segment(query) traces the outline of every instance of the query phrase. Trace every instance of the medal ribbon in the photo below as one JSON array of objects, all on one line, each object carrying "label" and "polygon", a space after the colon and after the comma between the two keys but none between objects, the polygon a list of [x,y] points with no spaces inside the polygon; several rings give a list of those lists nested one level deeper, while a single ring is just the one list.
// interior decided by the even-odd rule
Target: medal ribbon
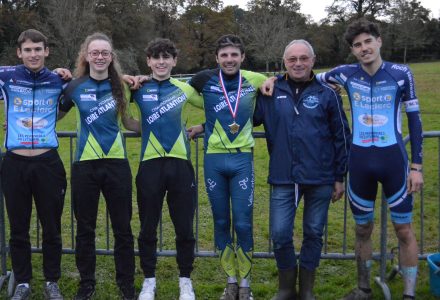
[{"label": "medal ribbon", "polygon": [[235,119],[237,112],[242,86],[242,82],[241,71],[239,71],[239,83],[238,90],[236,98],[235,108],[233,109],[230,101],[228,95],[223,79],[221,69],[219,71],[219,76],[221,87],[227,103],[232,116],[235,123]]}]

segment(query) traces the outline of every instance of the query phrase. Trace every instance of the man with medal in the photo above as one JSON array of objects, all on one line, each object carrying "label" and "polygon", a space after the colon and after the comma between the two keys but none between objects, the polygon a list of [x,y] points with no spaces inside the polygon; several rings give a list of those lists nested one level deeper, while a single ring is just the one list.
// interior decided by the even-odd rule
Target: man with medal
[{"label": "man with medal", "polygon": [[[336,201],[342,197],[344,190],[343,179],[347,171],[348,150],[351,139],[347,119],[343,110],[341,97],[328,86],[317,81],[312,70],[315,60],[313,47],[305,40],[294,40],[285,47],[283,58],[287,72],[277,77],[271,96],[259,96],[254,115],[254,125],[264,124],[270,160],[268,181],[271,186],[270,211],[271,237],[278,270],[279,288],[277,295],[271,300],[289,300],[293,299],[314,300],[313,290],[315,271],[318,266],[323,243],[322,239],[324,226],[326,222],[330,200]],[[293,232],[295,216],[302,195],[304,198],[304,204],[302,225],[303,231],[303,240],[297,263],[293,242]],[[296,291],[297,272],[299,275],[299,296]]]},{"label": "man with medal", "polygon": [[[253,126],[252,118],[258,89],[264,81],[266,77],[260,74],[239,69],[245,57],[243,42],[239,37],[234,35],[226,35],[218,39],[216,47],[216,60],[219,65],[217,69],[201,71],[192,78],[189,83],[203,96],[206,121],[203,129],[201,125],[189,128],[190,138],[204,129],[205,133],[204,146],[204,171],[206,188],[211,205],[214,221],[215,244],[219,252],[221,265],[227,276],[227,285],[220,299],[228,300],[245,299],[253,299],[249,283],[250,274],[252,263],[253,241],[252,220],[254,189],[253,151],[254,141],[252,134]],[[231,209],[234,230],[236,235],[235,246],[231,236]],[[238,284],[238,276],[242,280]]]}]

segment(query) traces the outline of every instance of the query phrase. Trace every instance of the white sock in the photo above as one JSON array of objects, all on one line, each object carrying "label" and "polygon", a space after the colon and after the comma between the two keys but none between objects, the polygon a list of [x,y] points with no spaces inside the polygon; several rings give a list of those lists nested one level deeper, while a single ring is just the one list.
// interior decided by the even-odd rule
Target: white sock
[{"label": "white sock", "polygon": [[144,280],[148,281],[148,282],[153,284],[156,285],[156,278],[154,277],[150,277],[152,278],[144,278]]},{"label": "white sock", "polygon": [[235,283],[239,283],[238,282],[236,277],[228,277],[227,279],[227,283],[231,284]]},{"label": "white sock", "polygon": [[190,281],[191,283],[191,279],[188,277],[179,277],[179,283],[185,282],[186,281]]},{"label": "white sock", "polygon": [[401,271],[404,283],[404,294],[410,296],[415,296],[415,290],[417,275],[417,266],[413,266],[415,267],[401,267]]},{"label": "white sock", "polygon": [[242,287],[250,287],[250,283],[249,279],[245,278],[243,278],[243,280],[242,278],[239,286]]}]

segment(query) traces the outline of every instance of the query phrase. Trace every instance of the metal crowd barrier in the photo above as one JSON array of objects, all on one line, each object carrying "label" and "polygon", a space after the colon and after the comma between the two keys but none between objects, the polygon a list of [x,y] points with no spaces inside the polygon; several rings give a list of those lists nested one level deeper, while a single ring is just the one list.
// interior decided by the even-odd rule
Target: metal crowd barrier
[{"label": "metal crowd barrier", "polygon": [[[394,251],[393,247],[388,253],[387,242],[387,225],[388,211],[386,201],[382,195],[380,218],[380,251],[373,253],[373,259],[380,262],[379,275],[375,277],[375,281],[382,290],[385,300],[391,299],[391,294],[386,281],[393,279],[392,278],[401,271],[398,266],[394,266],[389,274],[386,273],[387,262],[392,261],[398,256]],[[11,295],[15,284],[14,280],[13,273],[7,269],[7,256],[9,253],[9,249],[6,239],[6,227],[5,208],[2,190],[0,185],[0,266],[1,270],[0,279],[0,290],[8,279],[8,294]],[[354,248],[348,250],[347,231],[354,232],[354,226],[348,227],[347,221],[351,216],[351,211],[349,214],[347,194],[346,192],[344,197],[343,234],[343,238],[340,252],[328,252],[329,245],[328,241],[329,235],[326,224],[324,235],[324,244],[321,258],[325,259],[340,260],[355,260]],[[425,251],[424,209],[424,191],[422,190],[419,197],[421,202],[420,207],[420,231],[418,240],[419,244],[419,259],[424,261],[429,254]],[[196,242],[194,251],[196,257],[217,257],[215,250],[201,250],[199,244],[199,195],[198,192],[196,198],[197,205],[195,217],[195,234]],[[158,248],[157,252],[158,256],[176,256],[176,250],[164,249],[162,219],[161,217],[159,228]],[[96,255],[114,255],[111,245],[110,240],[110,224],[108,212],[106,214],[106,248],[96,250]],[[75,231],[73,209],[71,209],[70,215],[71,247],[63,247],[63,254],[74,254],[75,237]],[[200,176],[200,160],[201,140],[199,136],[195,141],[195,167],[196,184],[198,184]],[[69,163],[73,164],[73,142],[76,137],[76,132],[58,132],[58,138],[68,138],[70,143],[69,151]],[[440,131],[423,132],[425,138],[438,138],[437,157],[438,155],[437,169],[438,181],[440,178]],[[253,256],[256,258],[273,258],[274,256],[271,245],[270,237],[267,243],[267,251],[254,252]],[[42,253],[40,241],[40,226],[37,219],[36,230],[36,244],[32,246],[32,253]],[[438,189],[438,241],[437,251],[440,252],[440,183]],[[124,132],[125,138],[136,138],[140,135],[133,132]],[[265,139],[265,132],[255,132],[253,136],[257,139]],[[404,143],[408,142],[409,138],[407,136]],[[135,249],[137,256],[139,252]],[[414,219],[414,224],[418,221]]]}]

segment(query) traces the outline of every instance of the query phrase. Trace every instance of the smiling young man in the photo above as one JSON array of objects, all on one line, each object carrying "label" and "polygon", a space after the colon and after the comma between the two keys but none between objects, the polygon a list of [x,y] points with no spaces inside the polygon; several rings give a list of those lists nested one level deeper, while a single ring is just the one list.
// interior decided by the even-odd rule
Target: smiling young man
[{"label": "smiling young man", "polygon": [[[399,258],[404,285],[403,300],[415,299],[415,290],[417,271],[417,244],[412,227],[413,193],[420,191],[423,184],[422,167],[422,127],[418,100],[415,93],[414,79],[408,66],[383,61],[380,52],[382,41],[377,25],[365,20],[359,20],[351,24],[346,30],[345,38],[359,63],[341,66],[322,74],[318,74],[318,79],[322,81],[342,84],[347,91],[352,110],[353,138],[350,155],[348,192],[351,208],[356,224],[356,240],[355,247],[358,275],[358,287],[345,297],[346,300],[363,299],[372,299],[370,284],[370,274],[372,259],[372,245],[371,236],[373,228],[374,208],[378,184],[380,182],[391,212],[391,218],[399,243]],[[409,127],[412,157],[410,166],[402,138],[401,129],[401,106],[405,107]]]},{"label": "smiling young man", "polygon": [[[306,40],[294,40],[286,46],[283,56],[286,74],[279,76],[275,83],[272,97],[259,96],[254,115],[254,125],[264,124],[270,160],[268,181],[271,185],[270,211],[271,236],[278,269],[279,289],[273,300],[288,300],[295,299],[314,300],[313,289],[316,268],[318,267],[323,243],[322,239],[324,227],[327,221],[328,209],[331,200],[335,201],[341,198],[344,192],[343,179],[347,171],[347,165],[350,135],[348,124],[342,105],[342,100],[331,88],[317,81],[312,70],[316,59],[312,46]],[[299,259],[299,298],[296,294],[296,283],[298,268],[293,241],[293,233],[295,217],[300,200],[304,195],[303,224],[303,239]]]},{"label": "smiling young man", "polygon": [[[253,242],[252,221],[253,217],[254,183],[253,154],[254,140],[252,134],[252,120],[258,88],[264,81],[266,77],[260,74],[240,69],[245,57],[243,41],[236,35],[225,35],[218,39],[216,49],[216,58],[219,68],[211,70],[206,70],[198,73],[190,80],[190,84],[203,96],[206,120],[204,146],[204,173],[206,188],[211,205],[214,221],[215,244],[219,252],[221,264],[228,278],[228,284],[221,298],[227,300],[244,299],[252,299],[249,283],[252,261]],[[233,225],[237,240],[234,246],[231,235],[231,209],[232,213]],[[237,269],[241,280],[239,285],[237,279]]]},{"label": "smiling young man", "polygon": [[23,61],[23,65],[8,67],[0,67],[0,86],[5,103],[6,125],[5,146],[7,150],[3,162],[1,173],[2,184],[10,226],[10,248],[12,267],[17,285],[12,300],[30,299],[31,290],[29,285],[32,277],[31,252],[29,233],[33,197],[43,232],[43,270],[45,279],[44,294],[46,299],[63,299],[57,283],[61,275],[60,263],[62,246],[61,237],[61,218],[66,187],[66,176],[63,164],[57,152],[58,142],[55,127],[59,99],[64,87],[64,81],[45,67],[45,60],[49,53],[46,37],[38,30],[30,29],[21,33],[18,39],[17,56]]},{"label": "smiling young man", "polygon": [[195,208],[196,188],[193,169],[190,159],[190,147],[186,132],[183,114],[186,102],[201,108],[204,103],[197,91],[189,85],[178,80],[170,77],[172,69],[177,65],[177,50],[174,44],[169,39],[157,38],[149,43],[146,49],[147,63],[153,74],[153,79],[143,83],[142,87],[131,95],[139,110],[142,137],[141,160],[136,179],[137,197],[141,227],[138,240],[140,260],[145,279],[138,300],[155,300],[156,281],[155,272],[157,260],[156,252],[157,246],[157,228],[161,215],[164,198],[166,193],[169,212],[174,226],[176,237],[177,261],[180,273],[179,278],[180,295],[178,300],[193,300],[195,297],[190,276],[193,269],[195,240],[193,232],[193,223]]}]

